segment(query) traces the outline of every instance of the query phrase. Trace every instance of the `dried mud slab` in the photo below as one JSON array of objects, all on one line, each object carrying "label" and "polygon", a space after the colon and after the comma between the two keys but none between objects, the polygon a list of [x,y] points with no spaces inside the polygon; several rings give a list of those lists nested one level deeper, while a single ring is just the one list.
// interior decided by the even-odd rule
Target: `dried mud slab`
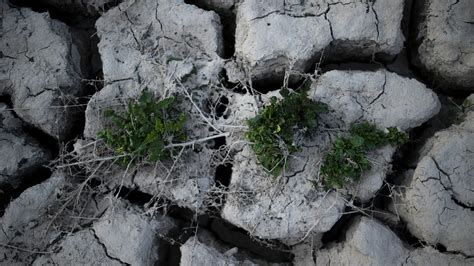
[{"label": "dried mud slab", "polygon": [[415,170],[408,173],[401,187],[406,187],[397,198],[392,208],[394,212],[398,213],[405,222],[411,233],[420,239],[434,245],[439,243],[446,247],[447,251],[460,252],[471,257],[474,253],[474,167],[474,112],[469,112],[461,125],[454,125],[447,129],[436,133],[434,137],[428,141],[422,151],[421,158]]},{"label": "dried mud slab", "polygon": [[329,1],[325,0],[291,1],[278,0],[272,1],[244,0],[238,7],[235,49],[237,57],[243,61],[244,67],[249,69],[253,78],[261,81],[281,78],[290,61],[294,62],[294,70],[301,71],[308,71],[316,62],[324,51],[325,60],[336,61],[357,58],[361,59],[379,55],[388,58],[395,56],[402,50],[404,38],[401,29],[401,22],[403,15],[404,0],[352,1]]},{"label": "dried mud slab", "polygon": [[0,32],[1,37],[0,46],[1,55],[0,62],[0,94],[6,94],[10,96],[16,113],[23,121],[36,127],[48,134],[60,140],[64,140],[71,134],[81,111],[76,107],[77,99],[85,94],[85,88],[82,81],[84,77],[80,61],[85,59],[80,53],[80,45],[70,28],[66,24],[50,18],[49,13],[38,13],[26,8],[12,8],[3,0],[0,4],[0,13],[2,14]]},{"label": "dried mud slab", "polygon": [[345,240],[340,243],[333,244],[316,252],[315,256],[316,260],[315,265],[416,265],[433,263],[436,265],[469,265],[473,263],[474,259],[470,258],[466,258],[460,255],[450,254],[444,254],[430,247],[426,247],[417,249],[411,249],[402,242],[395,233],[378,221],[367,217],[357,217],[349,226],[345,236]]},{"label": "dried mud slab", "polygon": [[51,155],[49,151],[43,147],[40,143],[26,133],[22,128],[22,122],[14,116],[12,111],[10,111],[7,105],[0,103],[0,187],[7,185],[14,188],[17,187],[23,183],[25,175],[31,174],[42,166],[48,163],[48,160],[51,159]]},{"label": "dried mud slab", "polygon": [[415,56],[413,61],[426,75],[427,79],[434,80],[438,85],[442,85],[446,92],[453,91],[457,89],[467,90],[471,91],[474,90],[474,27],[473,25],[474,9],[472,1],[466,0],[426,0],[421,2],[419,9],[417,10],[418,22],[416,39]]}]

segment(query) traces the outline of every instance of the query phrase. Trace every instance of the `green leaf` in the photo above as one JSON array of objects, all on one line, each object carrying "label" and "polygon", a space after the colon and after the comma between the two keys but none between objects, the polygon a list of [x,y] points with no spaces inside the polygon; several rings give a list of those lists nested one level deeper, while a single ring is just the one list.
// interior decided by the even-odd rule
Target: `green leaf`
[{"label": "green leaf", "polygon": [[162,121],[158,116],[155,120],[155,123],[154,128],[156,132],[163,132],[164,130],[164,125]]},{"label": "green leaf", "polygon": [[398,129],[394,127],[390,127],[386,130],[388,130],[387,136],[387,140],[390,144],[395,145],[399,145],[407,143],[409,139],[407,134],[398,130]]},{"label": "green leaf", "polygon": [[165,109],[169,108],[174,101],[175,100],[174,97],[168,97],[170,98],[166,98],[159,102],[158,105],[159,108],[163,108]]},{"label": "green leaf", "polygon": [[360,136],[357,135],[350,138],[350,142],[352,145],[352,146],[356,147],[360,147],[364,145],[364,138]]},{"label": "green leaf", "polygon": [[[117,115],[114,111],[108,110],[104,112],[111,120],[113,127],[104,129],[98,132],[98,137],[103,138],[105,143],[119,154],[133,154],[134,158],[148,158],[152,163],[164,158],[167,154],[164,150],[165,143],[175,138],[184,141],[186,140],[183,127],[186,120],[185,115],[172,110],[172,105],[174,101],[173,97],[167,98],[157,102],[153,98],[153,94],[145,88],[137,100],[132,100],[128,102],[126,110],[121,115]],[[129,157],[125,156],[121,162],[125,164],[131,162]]]},{"label": "green leaf", "polygon": [[163,141],[159,140],[155,140],[150,147],[150,160],[153,162],[155,162],[161,159],[164,154],[164,145]]},{"label": "green leaf", "polygon": [[145,104],[151,102],[151,100],[153,97],[152,93],[148,91],[147,87],[142,93],[139,98],[139,104]]},{"label": "green leaf", "polygon": [[152,131],[148,133],[144,141],[143,142],[144,145],[154,142],[157,139],[158,135],[156,131]]},{"label": "green leaf", "polygon": [[282,88],[279,92],[281,96],[285,97],[289,96],[289,90],[286,88]]},{"label": "green leaf", "polygon": [[109,109],[105,111],[104,114],[105,117],[111,117],[115,115],[115,112],[113,110]]}]

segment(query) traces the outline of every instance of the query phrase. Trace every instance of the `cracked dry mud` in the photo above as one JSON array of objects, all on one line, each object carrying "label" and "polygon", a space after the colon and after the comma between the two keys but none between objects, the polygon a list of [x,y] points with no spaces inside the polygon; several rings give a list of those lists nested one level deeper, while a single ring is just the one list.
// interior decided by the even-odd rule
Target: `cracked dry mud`
[{"label": "cracked dry mud", "polygon": [[[474,93],[474,2],[467,0],[158,0],[99,0],[65,1],[0,0],[0,265],[440,265],[474,265]],[[112,125],[105,110],[123,111],[128,102],[137,98],[146,87],[158,98],[176,95],[175,111],[184,113],[187,118],[184,129],[189,140],[174,144],[173,157],[154,164],[143,162],[123,166],[117,163],[117,157],[97,136],[100,130]],[[329,110],[318,118],[318,127],[307,134],[295,134],[295,142],[302,148],[287,158],[288,167],[280,177],[273,177],[263,169],[246,137],[247,120],[257,115],[272,97],[282,98],[278,91],[283,87],[307,95],[310,100],[326,103]],[[372,168],[338,190],[325,188],[319,172],[322,161],[337,136],[345,136],[352,122],[368,121],[380,129],[395,127],[409,134],[409,142],[400,147],[383,146],[367,153]]]}]

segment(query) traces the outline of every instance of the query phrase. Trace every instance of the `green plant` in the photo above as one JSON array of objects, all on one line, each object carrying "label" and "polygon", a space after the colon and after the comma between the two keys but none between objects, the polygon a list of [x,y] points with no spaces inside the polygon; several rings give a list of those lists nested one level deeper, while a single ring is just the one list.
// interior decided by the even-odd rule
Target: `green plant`
[{"label": "green plant", "polygon": [[299,148],[295,142],[293,136],[296,130],[307,132],[317,126],[318,119],[318,115],[327,110],[326,105],[318,102],[314,102],[309,99],[305,92],[297,93],[291,93],[286,89],[281,89],[280,94],[284,97],[279,102],[276,97],[271,97],[269,105],[265,106],[261,112],[255,117],[247,121],[249,129],[246,134],[247,139],[252,142],[252,147],[260,163],[265,169],[268,172],[275,176],[279,176],[284,168],[287,167],[286,158],[291,154],[299,150]]},{"label": "green plant", "polygon": [[474,109],[474,103],[473,103],[471,98],[474,98],[474,97],[468,97],[468,98],[464,100],[461,106],[463,112],[465,112],[470,111]]},{"label": "green plant", "polygon": [[363,122],[356,124],[351,124],[349,131],[350,135],[347,137],[337,137],[333,144],[332,148],[325,156],[320,172],[324,179],[324,183],[326,187],[341,188],[347,181],[351,180],[358,181],[364,171],[371,169],[371,165],[367,157],[367,152],[380,146],[388,144],[395,145],[399,145],[408,142],[408,135],[393,127],[387,128],[387,132],[377,129],[376,126],[367,122]]},{"label": "green plant", "polygon": [[474,104],[471,98],[473,97],[468,97],[468,98],[464,100],[460,106],[456,105],[452,100],[452,104],[456,107],[454,112],[453,117],[451,121],[452,124],[459,124],[465,121],[468,112],[473,111],[474,111]]},{"label": "green plant", "polygon": [[160,101],[156,101],[153,97],[153,94],[145,89],[140,96],[138,100],[128,102],[127,109],[123,114],[118,114],[110,109],[105,112],[105,116],[112,120],[114,127],[101,130],[98,134],[101,139],[117,153],[123,155],[122,163],[128,163],[133,158],[145,158],[152,162],[160,160],[167,156],[166,145],[170,144],[175,140],[181,141],[185,139],[183,128],[185,121],[185,117],[182,113],[173,116],[171,115],[172,105],[175,101],[174,97],[166,98]]}]

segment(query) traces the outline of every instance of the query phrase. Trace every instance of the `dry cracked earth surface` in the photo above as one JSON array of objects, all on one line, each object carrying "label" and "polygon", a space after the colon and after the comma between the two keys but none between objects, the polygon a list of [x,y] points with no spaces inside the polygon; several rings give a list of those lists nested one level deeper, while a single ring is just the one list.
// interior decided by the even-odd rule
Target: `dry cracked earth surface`
[{"label": "dry cracked earth surface", "polygon": [[[469,0],[68,0],[0,0],[0,265],[474,265],[474,84],[474,2]],[[130,99],[136,99],[146,87],[158,98],[181,94],[176,108],[188,117],[184,126],[190,141],[179,146],[172,158],[153,163],[120,165],[98,136],[100,130],[111,125],[105,110],[123,110]],[[260,164],[245,134],[248,120],[257,115],[282,86],[307,94],[309,99],[325,103],[330,111],[319,118],[319,127],[301,140],[301,149],[288,159],[288,170],[278,178],[271,177]],[[368,153],[372,167],[356,182],[349,182],[340,189],[327,189],[317,185],[321,163],[335,137],[344,132],[352,122],[369,121],[381,129],[395,127],[409,134],[410,141],[398,148],[387,144]]]}]

